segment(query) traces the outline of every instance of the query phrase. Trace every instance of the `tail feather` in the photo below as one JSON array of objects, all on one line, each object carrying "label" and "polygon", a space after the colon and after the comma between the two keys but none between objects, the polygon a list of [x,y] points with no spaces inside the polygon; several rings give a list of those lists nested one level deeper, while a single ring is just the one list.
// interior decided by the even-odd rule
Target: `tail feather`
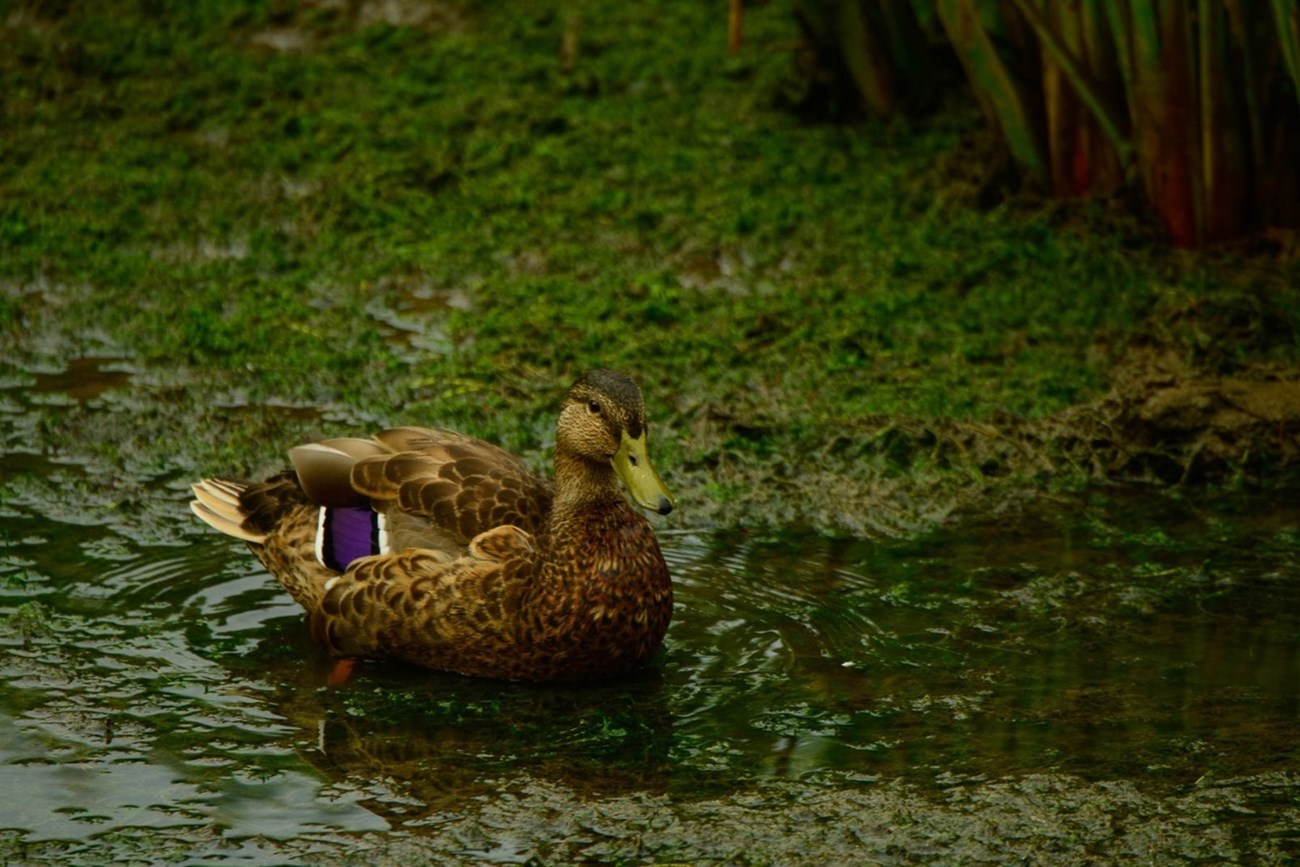
[{"label": "tail feather", "polygon": [[195,515],[218,531],[254,544],[262,544],[266,535],[246,527],[246,516],[240,504],[240,495],[247,489],[244,485],[224,479],[205,479],[191,486],[196,498],[189,504]]}]

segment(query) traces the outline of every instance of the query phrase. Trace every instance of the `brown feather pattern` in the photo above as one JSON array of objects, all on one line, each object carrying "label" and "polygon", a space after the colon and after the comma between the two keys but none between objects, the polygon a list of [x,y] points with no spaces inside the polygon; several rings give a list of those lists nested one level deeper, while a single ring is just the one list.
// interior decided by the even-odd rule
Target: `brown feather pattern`
[{"label": "brown feather pattern", "polygon": [[[409,426],[383,431],[371,439],[339,438],[291,450],[295,469],[252,485],[209,479],[196,485],[196,513],[219,529],[250,541],[250,549],[308,612],[314,637],[336,656],[399,659],[438,669],[478,676],[536,680],[597,678],[645,664],[660,647],[672,613],[671,579],[649,522],[630,508],[619,490],[611,459],[626,437],[645,437],[645,414],[640,392],[628,377],[598,370],[578,380],[565,398],[557,428],[555,484],[532,473],[521,461],[496,446],[453,432]],[[341,574],[324,567],[315,558],[315,540],[320,503],[312,497],[322,491],[333,504],[363,502],[385,515],[393,551],[357,559]],[[218,521],[207,502],[229,513]]]}]

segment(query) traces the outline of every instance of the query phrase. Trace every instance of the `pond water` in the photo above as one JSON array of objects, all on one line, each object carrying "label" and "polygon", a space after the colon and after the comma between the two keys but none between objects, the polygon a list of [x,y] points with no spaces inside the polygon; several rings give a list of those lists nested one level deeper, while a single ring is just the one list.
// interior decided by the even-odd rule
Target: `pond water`
[{"label": "pond water", "polygon": [[[1276,497],[1104,492],[1040,504],[1012,521],[972,524],[918,541],[844,541],[793,532],[778,536],[692,532],[688,518],[662,526],[661,541],[676,580],[677,608],[665,651],[653,670],[615,682],[564,687],[483,682],[390,664],[363,664],[346,686],[325,684],[331,662],[312,647],[300,610],[240,545],[205,529],[188,515],[183,473],[148,481],[158,507],[146,515],[120,513],[96,473],[75,461],[29,452],[11,435],[0,463],[0,792],[0,861],[182,860],[241,863],[458,858],[470,863],[587,860],[790,863],[871,857],[883,861],[1033,857],[1282,860],[1300,853],[1300,612],[1297,597],[1300,508]],[[32,397],[28,379],[4,392],[11,434]]]}]

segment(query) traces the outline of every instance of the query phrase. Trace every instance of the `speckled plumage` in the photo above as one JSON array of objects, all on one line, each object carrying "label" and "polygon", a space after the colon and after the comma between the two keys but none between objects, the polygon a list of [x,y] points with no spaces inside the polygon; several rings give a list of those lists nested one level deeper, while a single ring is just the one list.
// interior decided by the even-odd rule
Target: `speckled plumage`
[{"label": "speckled plumage", "polygon": [[[673,610],[669,573],[648,520],[630,508],[616,482],[621,477],[639,504],[665,514],[672,506],[645,453],[645,416],[640,392],[628,377],[598,370],[579,379],[566,395],[557,427],[555,483],[539,478],[504,450],[460,434],[421,428],[398,428],[367,439],[329,440],[290,451],[296,469],[254,485],[211,479],[195,485],[195,512],[214,527],[246,540],[261,562],[308,612],[313,634],[333,655],[355,658],[393,658],[473,676],[534,680],[601,678],[645,664],[660,647]],[[367,504],[385,517],[392,551],[356,559],[341,574],[324,567],[316,556],[319,507]]]}]

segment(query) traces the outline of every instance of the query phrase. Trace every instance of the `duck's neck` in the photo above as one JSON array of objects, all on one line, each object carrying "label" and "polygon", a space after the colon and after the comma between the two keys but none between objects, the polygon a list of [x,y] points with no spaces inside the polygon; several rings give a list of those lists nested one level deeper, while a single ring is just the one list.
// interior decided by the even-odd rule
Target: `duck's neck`
[{"label": "duck's neck", "polygon": [[617,478],[612,467],[607,462],[595,463],[573,455],[557,452],[555,458],[556,496],[552,506],[553,519],[562,519],[586,507],[601,504],[613,504],[626,507],[626,503],[619,488]]}]

